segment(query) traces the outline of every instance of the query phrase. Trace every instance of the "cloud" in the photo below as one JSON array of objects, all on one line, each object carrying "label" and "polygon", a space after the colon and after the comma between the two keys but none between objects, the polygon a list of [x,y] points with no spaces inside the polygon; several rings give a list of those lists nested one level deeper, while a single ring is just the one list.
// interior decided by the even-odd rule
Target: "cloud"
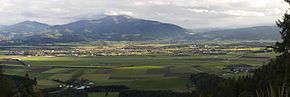
[{"label": "cloud", "polygon": [[286,10],[289,5],[284,2],[284,0],[0,0],[0,25],[4,24],[12,24],[26,20],[33,20],[48,23],[53,25],[56,24],[62,24],[83,19],[96,19],[104,16],[105,15],[128,15],[136,17],[164,22],[177,24],[184,27],[189,28],[216,27],[234,26],[245,25],[258,25],[274,24],[276,20],[280,18]]},{"label": "cloud", "polygon": [[110,10],[104,13],[106,15],[122,15],[135,16],[135,14],[134,13],[130,11],[126,11],[117,9],[113,10]]},{"label": "cloud", "polygon": [[238,16],[240,17],[243,16],[265,16],[265,14],[261,12],[250,11],[238,10],[226,10],[228,11],[220,12],[228,15]]},{"label": "cloud", "polygon": [[211,12],[207,9],[187,9],[190,11],[200,13],[206,13]]},{"label": "cloud", "polygon": [[226,10],[220,11],[216,10],[200,9],[186,9],[192,12],[201,13],[217,14],[223,14],[231,16],[240,16],[238,17],[247,16],[265,16],[265,13],[252,11],[238,10]]}]

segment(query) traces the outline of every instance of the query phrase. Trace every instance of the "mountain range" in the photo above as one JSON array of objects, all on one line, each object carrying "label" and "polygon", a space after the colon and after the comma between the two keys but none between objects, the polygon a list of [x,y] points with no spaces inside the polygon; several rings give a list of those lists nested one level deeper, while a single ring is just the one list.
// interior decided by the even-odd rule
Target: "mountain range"
[{"label": "mountain range", "polygon": [[254,27],[242,28],[233,29],[219,30],[206,32],[200,33],[196,33],[188,37],[190,38],[187,39],[198,40],[279,40],[281,36],[280,37],[279,28],[276,26],[258,26]]},{"label": "mountain range", "polygon": [[[6,26],[1,26],[0,29],[0,40],[5,40],[12,39],[12,40],[16,39],[20,39],[25,37],[34,35],[41,31],[50,27],[50,25],[46,24],[33,21],[25,21],[14,25]],[[1,37],[2,35],[2,39]]]},{"label": "mountain range", "polygon": [[118,41],[122,40],[131,41],[154,40],[163,39],[178,39],[186,36],[186,30],[179,26],[171,24],[148,20],[140,19],[135,18],[127,16],[108,16],[102,19],[94,20],[82,20],[62,25],[51,26],[44,24],[30,21],[26,21],[21,23],[5,27],[1,27],[0,34],[2,37],[6,37],[13,40],[17,39],[26,42],[44,43],[61,42],[77,42],[88,41],[103,40]]},{"label": "mountain range", "polygon": [[13,25],[0,27],[0,40],[20,41],[24,43],[40,43],[71,42],[76,42],[95,41],[99,40],[116,41],[133,41],[156,40],[178,40],[182,39],[193,40],[276,40],[280,39],[279,30],[276,26],[263,26],[244,28],[237,29],[219,30],[215,31],[209,30],[208,32],[190,33],[194,31],[183,28],[177,25],[155,21],[135,18],[129,16],[119,15],[117,16],[107,16],[103,18],[94,20],[82,20],[62,25],[56,25],[52,26],[47,24],[41,23],[34,21],[26,21]]}]

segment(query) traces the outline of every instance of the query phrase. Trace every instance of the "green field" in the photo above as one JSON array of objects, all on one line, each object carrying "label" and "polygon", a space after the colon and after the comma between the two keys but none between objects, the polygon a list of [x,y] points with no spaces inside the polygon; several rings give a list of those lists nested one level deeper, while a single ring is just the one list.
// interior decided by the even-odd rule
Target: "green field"
[{"label": "green field", "polygon": [[[175,90],[177,91],[188,90],[186,86],[190,83],[187,77],[191,74],[201,72],[213,73],[221,75],[226,72],[222,69],[229,65],[242,64],[246,64],[259,67],[265,63],[269,59],[254,58],[257,57],[269,57],[275,55],[272,53],[253,53],[247,54],[233,53],[226,55],[204,55],[182,56],[110,56],[88,57],[51,57],[37,56],[33,57],[17,56],[0,56],[0,58],[17,58],[24,62],[31,64],[31,70],[30,75],[38,79],[38,85],[43,88],[52,87],[56,87],[59,83],[52,81],[54,79],[65,81],[71,79],[74,74],[80,71],[85,72],[79,78],[87,79],[95,83],[95,85],[126,85],[132,89],[149,90]],[[6,70],[6,74],[17,75],[24,75],[25,69],[23,68],[11,68]],[[103,97],[101,93],[94,93],[89,95],[92,97]],[[114,93],[107,97],[115,97]],[[242,57],[244,56],[253,56],[251,57]]]},{"label": "green field", "polygon": [[106,96],[106,93],[89,93],[88,97],[114,97],[119,97],[119,93],[108,93],[108,95]]}]

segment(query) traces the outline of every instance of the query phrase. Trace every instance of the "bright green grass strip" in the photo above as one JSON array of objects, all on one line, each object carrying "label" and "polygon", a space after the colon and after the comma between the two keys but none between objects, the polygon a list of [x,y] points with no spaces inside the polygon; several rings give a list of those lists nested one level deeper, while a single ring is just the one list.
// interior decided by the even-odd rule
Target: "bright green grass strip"
[{"label": "bright green grass strip", "polygon": [[54,68],[49,70],[44,72],[42,73],[59,73],[65,71],[65,68]]},{"label": "bright green grass strip", "polygon": [[86,79],[87,79],[91,81],[104,81],[108,80],[108,79],[110,76],[110,74],[85,74],[80,77]]},{"label": "bright green grass strip", "polygon": [[43,88],[56,87],[61,83],[59,83],[49,80],[44,79],[42,80],[37,81],[38,86],[42,87]]},{"label": "bright green grass strip", "polygon": [[147,71],[147,69],[114,69],[112,73],[112,76],[128,76],[128,77],[132,76],[141,75],[145,75]]},{"label": "bright green grass strip", "polygon": [[119,93],[115,92],[111,92],[110,94],[109,92],[107,96],[106,95],[106,93],[90,93],[89,92],[88,97],[115,97],[119,97]]},{"label": "bright green grass strip", "polygon": [[34,66],[93,66],[100,66],[98,65],[105,66],[107,65],[112,66],[110,65],[117,66],[136,65],[147,66],[154,65],[154,66],[158,65],[162,66],[173,65],[177,65],[189,64],[193,62],[194,61],[188,60],[175,60],[178,59],[186,59],[205,58],[230,58],[238,56],[239,55],[234,54],[230,55],[202,55],[186,56],[182,57],[166,56],[158,56],[154,57],[148,56],[112,56],[92,57],[44,57],[19,57],[26,62],[30,63]]},{"label": "bright green grass strip", "polygon": [[250,56],[254,56],[267,57],[274,57],[280,54],[276,54],[275,52],[268,52],[266,53],[250,53],[246,55]]},{"label": "bright green grass strip", "polygon": [[49,77],[49,79],[55,79],[59,80],[66,81],[72,78],[72,74],[56,74],[54,75]]},{"label": "bright green grass strip", "polygon": [[122,67],[118,69],[151,69],[160,68],[164,68],[161,66],[133,66],[129,67]]},{"label": "bright green grass strip", "polygon": [[46,79],[55,74],[43,73],[29,73],[30,77],[33,78],[37,78],[37,80]]},{"label": "bright green grass strip", "polygon": [[26,72],[26,69],[18,68],[14,69],[5,69],[4,72],[6,74],[11,75],[24,76]]}]

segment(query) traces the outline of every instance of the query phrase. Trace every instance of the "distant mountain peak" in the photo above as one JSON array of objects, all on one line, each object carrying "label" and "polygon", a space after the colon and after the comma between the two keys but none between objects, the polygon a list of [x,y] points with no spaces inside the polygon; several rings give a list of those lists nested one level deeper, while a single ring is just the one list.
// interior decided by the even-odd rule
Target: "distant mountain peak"
[{"label": "distant mountain peak", "polygon": [[232,40],[278,40],[280,39],[279,28],[276,26],[256,26],[254,27],[241,28],[231,29],[227,29],[212,31],[200,33],[193,34],[191,39],[196,40]]},{"label": "distant mountain peak", "polygon": [[2,27],[0,30],[0,32],[4,32],[8,34],[6,35],[15,36],[11,34],[14,33],[21,33],[18,35],[21,36],[20,34],[23,34],[29,32],[33,32],[37,33],[37,32],[41,31],[50,27],[50,25],[34,21],[24,21],[13,25]]},{"label": "distant mountain peak", "polygon": [[81,20],[66,24],[62,25],[52,26],[45,24],[33,21],[26,21],[7,27],[4,30],[0,29],[0,32],[3,32],[3,35],[7,36],[11,36],[11,40],[16,39],[21,40],[28,43],[42,43],[65,42],[75,42],[92,41],[101,40],[118,41],[122,40],[131,41],[156,40],[163,39],[178,39],[182,38],[186,36],[186,30],[183,28],[177,25],[148,20],[135,18],[130,16],[124,15],[115,15],[111,16],[107,16],[103,18],[99,19],[89,20]]},{"label": "distant mountain peak", "polygon": [[[44,26],[49,27],[50,25],[43,23],[35,21],[33,21],[28,20],[15,24],[14,25],[14,26]],[[13,25],[12,25],[12,26],[13,26]]]},{"label": "distant mountain peak", "polygon": [[106,23],[120,24],[121,23],[133,21],[137,20],[141,20],[130,16],[124,15],[109,15],[105,17],[100,19],[92,20],[82,20],[77,22],[88,22],[93,24]]},{"label": "distant mountain peak", "polygon": [[39,22],[28,20],[26,20],[24,21],[19,23],[37,23]]}]

